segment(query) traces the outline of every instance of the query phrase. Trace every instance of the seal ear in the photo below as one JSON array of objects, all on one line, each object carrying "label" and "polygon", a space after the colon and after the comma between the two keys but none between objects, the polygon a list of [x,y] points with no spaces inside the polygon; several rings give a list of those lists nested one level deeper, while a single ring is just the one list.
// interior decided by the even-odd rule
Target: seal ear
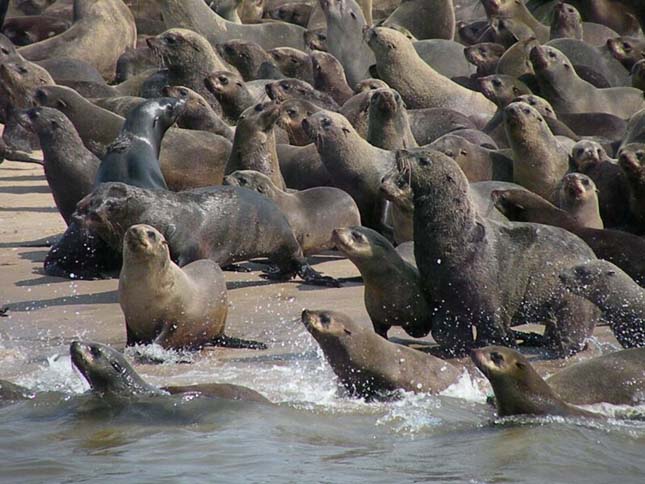
[{"label": "seal ear", "polygon": [[345,328],[344,327],[344,331],[346,334],[351,336],[352,334],[353,333],[349,330]]},{"label": "seal ear", "polygon": [[56,102],[57,106],[63,108],[67,108],[68,106],[68,104],[62,99],[58,99]]}]

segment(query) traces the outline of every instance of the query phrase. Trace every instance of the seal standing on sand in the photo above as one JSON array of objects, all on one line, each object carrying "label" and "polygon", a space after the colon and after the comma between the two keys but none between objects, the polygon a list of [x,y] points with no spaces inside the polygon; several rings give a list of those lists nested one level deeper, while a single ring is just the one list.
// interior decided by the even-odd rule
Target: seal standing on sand
[{"label": "seal standing on sand", "polygon": [[496,346],[490,346],[485,348],[473,350],[470,356],[477,367],[491,383],[494,391],[498,415],[502,417],[517,415],[533,415],[537,416],[554,415],[576,417],[595,417],[593,413],[582,410],[562,400],[539,375],[524,356],[517,352],[508,348]]},{"label": "seal standing on sand", "polygon": [[215,262],[207,259],[194,261],[180,269],[170,258],[168,244],[160,232],[150,226],[142,224],[130,227],[125,234],[123,249],[123,262],[119,282],[119,302],[126,319],[127,337],[128,344],[156,342],[165,348],[198,348],[208,343],[212,343],[223,334],[228,309],[225,279],[221,270]]},{"label": "seal standing on sand", "polygon": [[376,333],[386,338],[389,330],[392,326],[401,326],[411,337],[424,337],[431,331],[431,311],[422,294],[420,276],[416,267],[406,262],[386,238],[374,231],[365,227],[354,226],[346,228],[336,228],[333,233],[333,239],[337,248],[356,265],[364,282],[364,302]]},{"label": "seal standing on sand", "polygon": [[332,187],[317,187],[297,192],[287,192],[280,189],[265,175],[256,171],[248,170],[239,170],[225,177],[224,184],[251,189],[273,200],[286,216],[305,255],[309,255],[334,248],[334,243],[332,239],[332,232],[335,228],[356,225],[360,224],[360,214],[355,202],[345,191]]},{"label": "seal standing on sand", "polygon": [[370,326],[356,323],[347,316],[339,312],[305,310],[302,314],[302,322],[321,347],[328,362],[344,387],[354,396],[369,398],[377,397],[398,390],[410,391],[418,393],[439,393],[458,380],[461,371],[449,363],[424,352],[391,342],[374,333]]},{"label": "seal standing on sand", "polygon": [[169,127],[174,123],[185,102],[171,97],[148,101],[131,110],[116,140],[108,147],[107,152],[99,167],[96,178],[96,185],[108,182],[121,182],[144,188],[152,188],[169,189],[162,174],[159,160],[162,138]]},{"label": "seal standing on sand", "polygon": [[115,249],[121,251],[125,232],[130,226],[143,223],[155,227],[167,240],[172,258],[181,266],[200,259],[210,258],[222,266],[239,261],[262,257],[267,257],[278,266],[278,272],[272,273],[269,277],[285,279],[299,274],[308,282],[337,285],[336,281],[320,275],[306,263],[300,247],[286,218],[274,203],[255,192],[234,187],[217,186],[185,191],[177,193],[163,190],[148,190],[120,183],[105,183],[98,186],[93,193],[79,202],[76,213],[82,221]]},{"label": "seal standing on sand", "polygon": [[73,341],[70,346],[70,354],[73,365],[78,369],[89,384],[93,392],[105,397],[130,398],[140,396],[160,396],[185,393],[200,396],[270,403],[266,398],[254,390],[241,386],[229,384],[201,384],[185,386],[173,386],[158,388],[146,383],[129,363],[122,354],[106,345],[90,342]]}]

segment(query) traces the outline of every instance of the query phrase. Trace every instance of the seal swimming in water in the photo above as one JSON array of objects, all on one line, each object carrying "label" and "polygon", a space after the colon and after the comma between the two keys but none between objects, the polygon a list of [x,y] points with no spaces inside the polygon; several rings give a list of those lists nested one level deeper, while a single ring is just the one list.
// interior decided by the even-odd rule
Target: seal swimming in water
[{"label": "seal swimming in water", "polygon": [[409,391],[417,393],[439,393],[458,380],[461,371],[451,364],[427,353],[388,341],[375,333],[369,325],[359,324],[340,312],[304,310],[301,317],[303,324],[322,348],[325,357],[342,384],[351,395],[366,398],[387,397],[389,393],[399,390]]},{"label": "seal swimming in water", "polygon": [[134,369],[121,353],[106,345],[93,342],[73,341],[70,346],[70,354],[73,365],[78,369],[90,385],[92,392],[96,393],[103,397],[130,398],[140,396],[162,396],[172,394],[194,394],[209,397],[270,403],[264,396],[253,390],[242,386],[230,384],[202,384],[183,386],[170,386],[158,388],[146,382]]},{"label": "seal swimming in water", "polygon": [[223,273],[214,261],[207,259],[194,261],[180,268],[170,258],[168,244],[159,231],[147,224],[132,225],[125,233],[123,248],[123,263],[119,280],[119,302],[125,316],[128,345],[155,342],[166,348],[198,348],[208,343],[212,343],[223,334],[228,309],[226,285]]},{"label": "seal swimming in water", "polygon": [[106,155],[102,160],[97,172],[95,184],[110,182],[121,182],[144,188],[153,188],[168,189],[161,170],[159,159],[162,139],[167,130],[174,124],[185,103],[182,99],[163,98],[144,102],[130,111],[120,132],[115,141],[108,147]]},{"label": "seal swimming in water", "polygon": [[496,346],[490,346],[485,348],[471,350],[471,357],[476,366],[490,382],[495,394],[497,412],[500,417],[504,417],[516,415],[531,415],[538,416],[555,415],[569,417],[578,417],[595,418],[597,414],[580,409],[566,402],[556,394],[535,370],[524,356],[517,352],[508,348]]}]

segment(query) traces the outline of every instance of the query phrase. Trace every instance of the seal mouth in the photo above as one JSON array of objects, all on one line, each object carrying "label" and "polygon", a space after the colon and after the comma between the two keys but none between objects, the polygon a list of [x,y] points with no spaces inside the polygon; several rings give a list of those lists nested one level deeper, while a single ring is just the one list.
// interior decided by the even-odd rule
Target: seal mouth
[{"label": "seal mouth", "polygon": [[79,370],[85,376],[85,370],[90,360],[90,346],[79,341],[73,341],[70,345],[70,349],[69,349],[71,360],[75,368]]},{"label": "seal mouth", "polygon": [[363,40],[371,47],[373,46],[375,42],[378,37],[378,34],[375,27],[370,27],[372,26],[365,25],[363,28]]},{"label": "seal mouth", "polygon": [[274,82],[265,85],[265,91],[267,95],[274,103],[279,104],[283,103],[288,97],[279,87],[279,83]]},{"label": "seal mouth", "polygon": [[565,189],[567,193],[571,196],[576,199],[581,199],[585,192],[584,188],[580,182],[576,180],[565,180]]},{"label": "seal mouth", "polygon": [[39,117],[39,112],[33,108],[28,110],[23,110],[17,113],[16,118],[17,121],[20,126],[28,130],[33,130],[34,126],[33,127],[32,119]]},{"label": "seal mouth", "polygon": [[241,186],[238,179],[232,175],[228,175],[224,177],[223,181],[223,185],[232,186]]},{"label": "seal mouth", "polygon": [[227,82],[225,83],[223,79],[221,79],[216,75],[205,77],[204,82],[205,87],[212,93],[216,95],[219,95],[223,93],[225,89],[225,85],[229,83]]},{"label": "seal mouth", "polygon": [[636,173],[640,172],[641,166],[639,161],[635,153],[628,152],[624,152],[619,154],[619,165],[624,169],[632,173]]},{"label": "seal mouth", "polygon": [[348,229],[342,228],[337,228],[332,231],[332,235],[331,239],[336,249],[345,252],[351,246],[347,243],[347,239]]},{"label": "seal mouth", "polygon": [[375,91],[370,100],[374,103],[379,110],[385,112],[396,112],[397,108],[397,103],[395,98],[390,92],[386,91],[383,92]]}]

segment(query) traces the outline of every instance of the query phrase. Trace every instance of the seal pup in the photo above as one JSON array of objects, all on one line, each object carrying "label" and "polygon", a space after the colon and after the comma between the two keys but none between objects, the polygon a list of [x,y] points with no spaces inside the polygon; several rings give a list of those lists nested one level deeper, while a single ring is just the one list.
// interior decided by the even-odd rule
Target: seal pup
[{"label": "seal pup", "polygon": [[151,396],[155,397],[173,394],[192,394],[199,396],[270,403],[264,396],[253,390],[242,386],[230,384],[200,384],[184,386],[170,386],[158,388],[146,382],[134,369],[121,353],[104,344],[85,341],[73,341],[70,346],[70,354],[73,365],[78,369],[90,386],[92,392],[102,397],[115,398],[128,398],[144,396]]},{"label": "seal pup", "polygon": [[149,225],[139,224],[130,227],[125,233],[122,253],[123,263],[119,279],[119,303],[125,316],[128,345],[155,342],[165,348],[199,348],[216,340],[223,335],[228,308],[225,278],[220,268],[214,261],[206,259],[194,261],[181,268],[170,259],[168,244],[162,234]]},{"label": "seal pup", "polygon": [[[502,223],[480,216],[469,190],[468,181],[456,162],[440,152],[427,148],[397,151],[397,164],[387,176],[394,182],[402,181],[411,185],[414,207],[414,249],[426,299],[433,309],[432,334],[435,340],[454,353],[459,353],[475,344],[494,341],[509,345],[516,336],[515,332],[509,333],[511,327],[530,320],[545,323],[543,345],[560,355],[572,354],[584,348],[586,338],[590,336],[597,318],[594,307],[582,298],[573,296],[564,289],[558,275],[563,268],[595,258],[594,253],[582,240],[563,229],[534,224]],[[478,333],[473,336],[473,325]]]},{"label": "seal pup", "polygon": [[305,256],[334,248],[335,244],[332,233],[337,227],[360,225],[360,214],[355,202],[345,191],[332,187],[317,187],[295,192],[287,192],[276,186],[267,175],[252,170],[240,170],[232,173],[224,178],[224,185],[237,186],[254,190],[274,201],[286,216],[292,228]]},{"label": "seal pup", "polygon": [[464,55],[469,62],[477,67],[476,76],[479,77],[490,75],[495,73],[499,60],[506,50],[504,46],[493,42],[481,42],[464,48]]},{"label": "seal pup", "polygon": [[348,84],[344,70],[339,61],[331,54],[325,52],[313,51],[309,56],[311,60],[313,81],[312,84],[315,89],[328,94],[341,106],[355,93]]},{"label": "seal pup", "polygon": [[38,107],[19,113],[18,120],[24,127],[31,130],[38,135],[43,154],[43,166],[46,178],[56,205],[66,224],[69,225],[78,202],[92,191],[100,160],[84,146],[75,128],[69,119],[59,111],[49,107]]},{"label": "seal pup", "polygon": [[409,148],[418,146],[410,127],[410,121],[403,100],[397,91],[387,88],[379,88],[371,91],[368,114],[368,130],[366,139],[371,144],[377,147],[389,150],[394,150],[402,148]]},{"label": "seal pup", "polygon": [[[267,277],[286,281],[297,274],[313,284],[331,285],[338,286],[336,281],[320,275],[307,264],[292,229],[283,213],[272,201],[254,191],[228,186],[217,186],[184,191],[177,193],[164,190],[148,190],[120,183],[103,183],[78,204],[76,213],[83,224],[96,233],[114,249],[122,251],[124,234],[130,226],[143,223],[155,227],[164,237],[168,243],[172,259],[181,267],[200,259],[211,259],[221,266],[265,256],[277,266],[277,270],[270,273]],[[248,227],[255,227],[250,233]]]},{"label": "seal pup", "polygon": [[288,99],[280,104],[280,116],[277,121],[277,125],[286,131],[289,138],[289,144],[297,146],[302,146],[309,145],[311,141],[310,137],[304,130],[302,123],[304,119],[323,109],[317,105],[305,100],[297,99]]},{"label": "seal pup", "polygon": [[313,83],[313,75],[310,55],[300,50],[287,47],[280,47],[266,51],[272,61],[278,68],[285,77],[298,79],[309,83]]},{"label": "seal pup", "polygon": [[614,334],[621,345],[626,348],[645,347],[645,290],[623,271],[609,261],[598,260],[574,266],[562,271],[560,277],[567,288],[574,293],[589,299],[602,310],[603,318],[607,320]]},{"label": "seal pup", "polygon": [[246,109],[238,119],[232,150],[226,166],[226,174],[239,170],[254,170],[267,175],[279,189],[284,190],[286,186],[281,172],[276,149],[276,142],[274,128],[280,113],[280,106],[272,102],[259,103]]},{"label": "seal pup", "polygon": [[251,81],[257,79],[263,62],[273,62],[271,57],[259,44],[252,42],[247,42],[240,40],[232,40],[217,45],[217,52],[222,59],[236,69],[245,81]]},{"label": "seal pup", "polygon": [[301,317],[303,324],[320,346],[328,362],[344,387],[352,396],[370,399],[388,397],[393,392],[400,390],[418,393],[439,393],[458,380],[460,373],[459,369],[447,362],[431,355],[408,347],[390,342],[374,332],[370,326],[357,323],[342,313],[323,310],[304,310]]},{"label": "seal pup", "polygon": [[411,42],[403,35],[396,31],[383,27],[376,27],[366,30],[365,39],[375,55],[376,61],[376,68],[380,77],[394,89],[398,91],[410,109],[429,108],[448,108],[470,116],[488,118],[495,113],[495,105],[488,100],[480,93],[468,90],[440,74],[422,60],[416,52]]},{"label": "seal pup", "polygon": [[598,191],[592,179],[586,175],[578,173],[568,173],[562,179],[556,191],[555,201],[558,207],[568,212],[581,226],[590,228],[603,229],[604,225],[599,212]]},{"label": "seal pup", "polygon": [[497,346],[489,346],[484,348],[471,350],[471,358],[477,367],[490,382],[494,392],[497,412],[500,417],[519,415],[528,415],[539,416],[554,415],[568,417],[575,417],[596,418],[597,414],[580,409],[568,403],[558,396],[535,370],[524,356],[517,352],[508,348]]},{"label": "seal pup", "polygon": [[344,227],[333,230],[333,240],[337,249],[347,257],[359,270],[365,286],[364,293],[364,303],[376,333],[387,339],[387,333],[392,326],[400,326],[411,336],[417,338],[426,336],[431,330],[431,311],[422,293],[420,276],[416,267],[406,262],[387,239],[373,230],[359,226]]},{"label": "seal pup", "polygon": [[153,188],[168,189],[161,170],[159,159],[162,139],[169,127],[173,125],[185,102],[172,98],[163,98],[145,102],[132,110],[127,117],[119,134],[113,143],[108,147],[107,152],[98,169],[95,184],[110,182],[122,182],[143,188]]},{"label": "seal pup", "polygon": [[302,99],[318,105],[322,108],[333,111],[339,111],[339,106],[330,95],[315,89],[307,82],[296,79],[285,79],[268,83],[265,88],[267,94],[269,98],[279,103],[289,99]]}]

